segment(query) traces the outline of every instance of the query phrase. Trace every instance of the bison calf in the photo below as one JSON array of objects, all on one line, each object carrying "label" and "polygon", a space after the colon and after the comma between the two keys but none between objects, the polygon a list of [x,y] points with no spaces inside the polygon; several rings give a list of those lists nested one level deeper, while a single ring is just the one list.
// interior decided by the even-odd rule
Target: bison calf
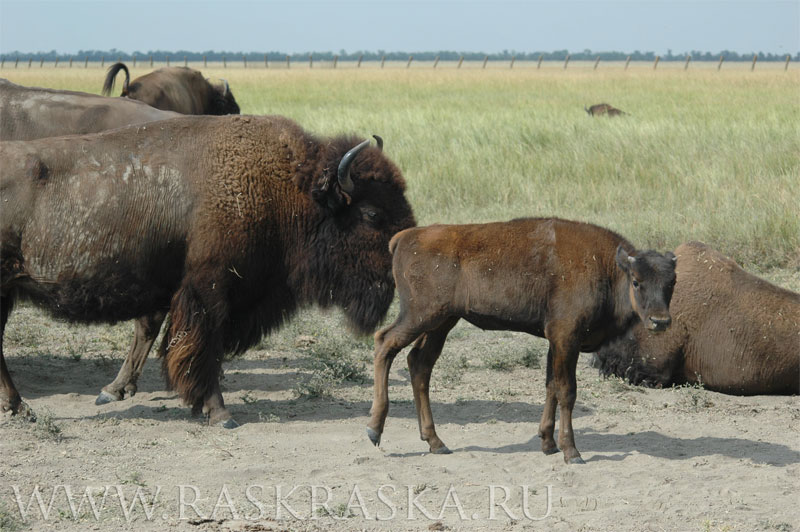
[{"label": "bison calf", "polygon": [[584,110],[591,116],[623,116],[628,114],[606,103],[602,103],[593,105],[588,108],[584,105]]},{"label": "bison calf", "polygon": [[677,247],[676,284],[671,306],[675,321],[670,330],[662,335],[652,335],[638,324],[634,324],[629,332],[598,350],[595,356],[595,363],[605,375],[618,375],[633,383],[660,387],[676,384],[702,384],[710,390],[737,395],[772,394],[800,394],[800,295],[771,284],[743,270],[732,260],[702,243],[691,242]]},{"label": "bison calf", "polygon": [[549,339],[546,400],[539,430],[545,455],[559,451],[554,438],[556,404],[560,404],[559,444],[567,463],[583,463],[573,439],[572,412],[576,397],[576,365],[580,351],[592,351],[611,338],[627,330],[632,322],[640,319],[649,330],[664,330],[670,325],[669,304],[675,279],[674,255],[650,251],[638,252],[622,237],[606,229],[584,223],[545,218],[473,225],[441,225],[403,230],[392,238],[393,274],[401,302],[397,321],[375,334],[375,374],[374,397],[367,434],[375,445],[379,444],[388,411],[388,373],[395,354],[414,341],[408,360],[421,436],[435,454],[450,452],[435,432],[428,391],[432,368],[439,356],[448,333],[461,318],[483,329],[520,331]]}]

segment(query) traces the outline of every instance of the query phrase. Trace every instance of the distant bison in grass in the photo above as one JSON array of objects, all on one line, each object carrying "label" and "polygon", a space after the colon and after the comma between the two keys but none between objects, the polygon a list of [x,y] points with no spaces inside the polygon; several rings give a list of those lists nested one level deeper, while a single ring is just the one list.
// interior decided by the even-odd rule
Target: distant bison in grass
[{"label": "distant bison in grass", "polygon": [[126,73],[121,96],[141,101],[155,108],[193,115],[216,115],[239,114],[240,110],[226,81],[222,80],[213,84],[198,71],[185,67],[165,67],[136,78],[131,83],[128,68],[122,63],[116,63],[109,68],[103,87],[103,95],[110,95],[114,85],[115,77],[121,69]]},{"label": "distant bison in grass", "polygon": [[[565,462],[584,463],[574,443],[572,413],[576,398],[576,365],[580,351],[593,351],[640,320],[649,330],[665,330],[670,324],[669,304],[675,279],[673,254],[636,250],[627,240],[607,229],[580,222],[545,218],[515,220],[503,223],[459,225],[440,225],[404,230],[393,237],[389,245],[393,256],[392,270],[400,302],[399,316],[394,323],[376,333],[374,361],[375,373],[374,399],[367,433],[373,444],[379,445],[388,411],[388,380],[390,365],[399,351],[414,341],[408,360],[421,437],[435,454],[450,452],[435,432],[428,391],[432,369],[452,328],[462,318],[483,329],[521,331],[550,340],[546,369],[547,393],[539,431],[545,455],[563,450]],[[556,405],[560,405],[559,446],[554,439]]]},{"label": "distant bison in grass", "polygon": [[669,331],[655,336],[636,323],[625,335],[611,342],[596,353],[593,363],[603,374],[623,377],[632,383],[656,387],[685,384],[700,384],[713,391],[737,395],[772,394],[800,394],[800,294],[778,287],[744,271],[732,260],[702,243],[692,242],[677,247],[677,281],[671,305],[673,324]]},{"label": "distant bison in grass", "polygon": [[584,105],[584,110],[591,116],[622,116],[628,114],[606,103],[601,103],[593,105],[588,108]]}]

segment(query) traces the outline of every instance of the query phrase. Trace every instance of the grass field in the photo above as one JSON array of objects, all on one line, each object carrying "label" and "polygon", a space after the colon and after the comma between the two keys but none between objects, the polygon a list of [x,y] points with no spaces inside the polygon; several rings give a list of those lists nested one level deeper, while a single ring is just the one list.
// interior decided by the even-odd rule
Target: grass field
[{"label": "grass field", "polygon": [[[723,70],[644,68],[598,70],[545,68],[479,69],[276,69],[208,68],[204,75],[227,78],[244,114],[284,114],[322,136],[351,131],[366,137],[375,133],[385,138],[387,154],[400,166],[408,183],[408,194],[421,224],[496,220],[522,216],[559,216],[593,222],[615,229],[641,247],[672,248],[687,240],[703,240],[751,268],[800,268],[800,101],[797,97],[800,71],[775,68],[754,71],[726,66]],[[105,72],[100,69],[3,69],[0,75],[21,84],[99,92]],[[582,106],[606,101],[630,113],[623,119],[589,118]],[[150,70],[136,68],[132,77]]]}]

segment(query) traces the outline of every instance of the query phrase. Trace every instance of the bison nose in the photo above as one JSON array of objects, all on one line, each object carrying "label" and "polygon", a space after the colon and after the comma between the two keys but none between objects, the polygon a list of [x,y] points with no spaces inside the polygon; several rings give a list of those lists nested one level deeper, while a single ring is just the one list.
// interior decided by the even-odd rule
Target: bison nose
[{"label": "bison nose", "polygon": [[649,329],[657,331],[662,331],[666,329],[670,326],[671,322],[671,316],[662,317],[658,317],[652,316],[649,319]]}]

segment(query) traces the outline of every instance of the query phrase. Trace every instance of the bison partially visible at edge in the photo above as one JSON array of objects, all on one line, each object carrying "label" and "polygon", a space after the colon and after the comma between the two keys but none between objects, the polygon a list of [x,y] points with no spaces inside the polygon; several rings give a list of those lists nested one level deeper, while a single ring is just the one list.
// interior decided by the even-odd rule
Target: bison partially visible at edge
[{"label": "bison partially visible at edge", "polygon": [[216,115],[239,114],[240,110],[226,81],[222,80],[213,84],[198,71],[185,67],[164,67],[136,78],[131,83],[128,68],[122,63],[115,63],[109,69],[103,85],[102,93],[107,96],[111,94],[116,76],[120,70],[124,71],[125,78],[120,96],[141,101],[157,109],[173,111],[183,114],[199,115],[203,114]]},{"label": "bison partially visible at edge", "polygon": [[[461,318],[483,329],[520,331],[549,339],[546,378],[547,386],[546,399],[539,430],[545,455],[563,450],[565,462],[583,463],[573,437],[572,413],[576,398],[576,365],[580,351],[592,351],[611,338],[626,331],[632,322],[640,319],[649,329],[662,330],[670,326],[669,303],[675,278],[673,254],[662,255],[653,251],[636,251],[629,242],[613,232],[594,225],[558,219],[521,219],[503,223],[460,225],[439,225],[405,230],[392,238],[393,273],[400,301],[400,313],[395,322],[375,334],[375,379],[374,398],[367,433],[373,444],[379,445],[388,411],[388,375],[392,361],[398,352],[414,341],[408,360],[421,437],[435,454],[450,452],[435,432],[428,393],[431,373],[449,332]],[[554,439],[556,405],[560,405],[559,445]]]},{"label": "bison partially visible at edge", "polygon": [[671,329],[663,334],[653,335],[637,324],[625,335],[603,347],[596,353],[593,363],[603,374],[623,377],[632,383],[658,387],[685,384],[700,384],[713,391],[737,395],[774,394],[800,394],[800,294],[778,287],[743,270],[734,261],[702,243],[690,242],[677,247],[677,280],[671,306],[673,321]]},{"label": "bison partially visible at edge", "polygon": [[0,409],[18,411],[22,401],[9,375],[2,353],[2,333],[15,300],[28,298],[58,317],[76,322],[116,322],[169,310],[170,320],[164,339],[164,368],[168,383],[194,410],[206,412],[210,423],[236,426],[220,394],[219,373],[225,353],[241,353],[305,305],[341,306],[353,330],[370,333],[385,316],[394,294],[388,245],[392,234],[414,225],[413,213],[404,196],[405,183],[398,168],[379,150],[353,137],[317,138],[283,117],[202,117],[178,118],[91,135],[49,138],[33,141],[0,143],[0,318]]}]

